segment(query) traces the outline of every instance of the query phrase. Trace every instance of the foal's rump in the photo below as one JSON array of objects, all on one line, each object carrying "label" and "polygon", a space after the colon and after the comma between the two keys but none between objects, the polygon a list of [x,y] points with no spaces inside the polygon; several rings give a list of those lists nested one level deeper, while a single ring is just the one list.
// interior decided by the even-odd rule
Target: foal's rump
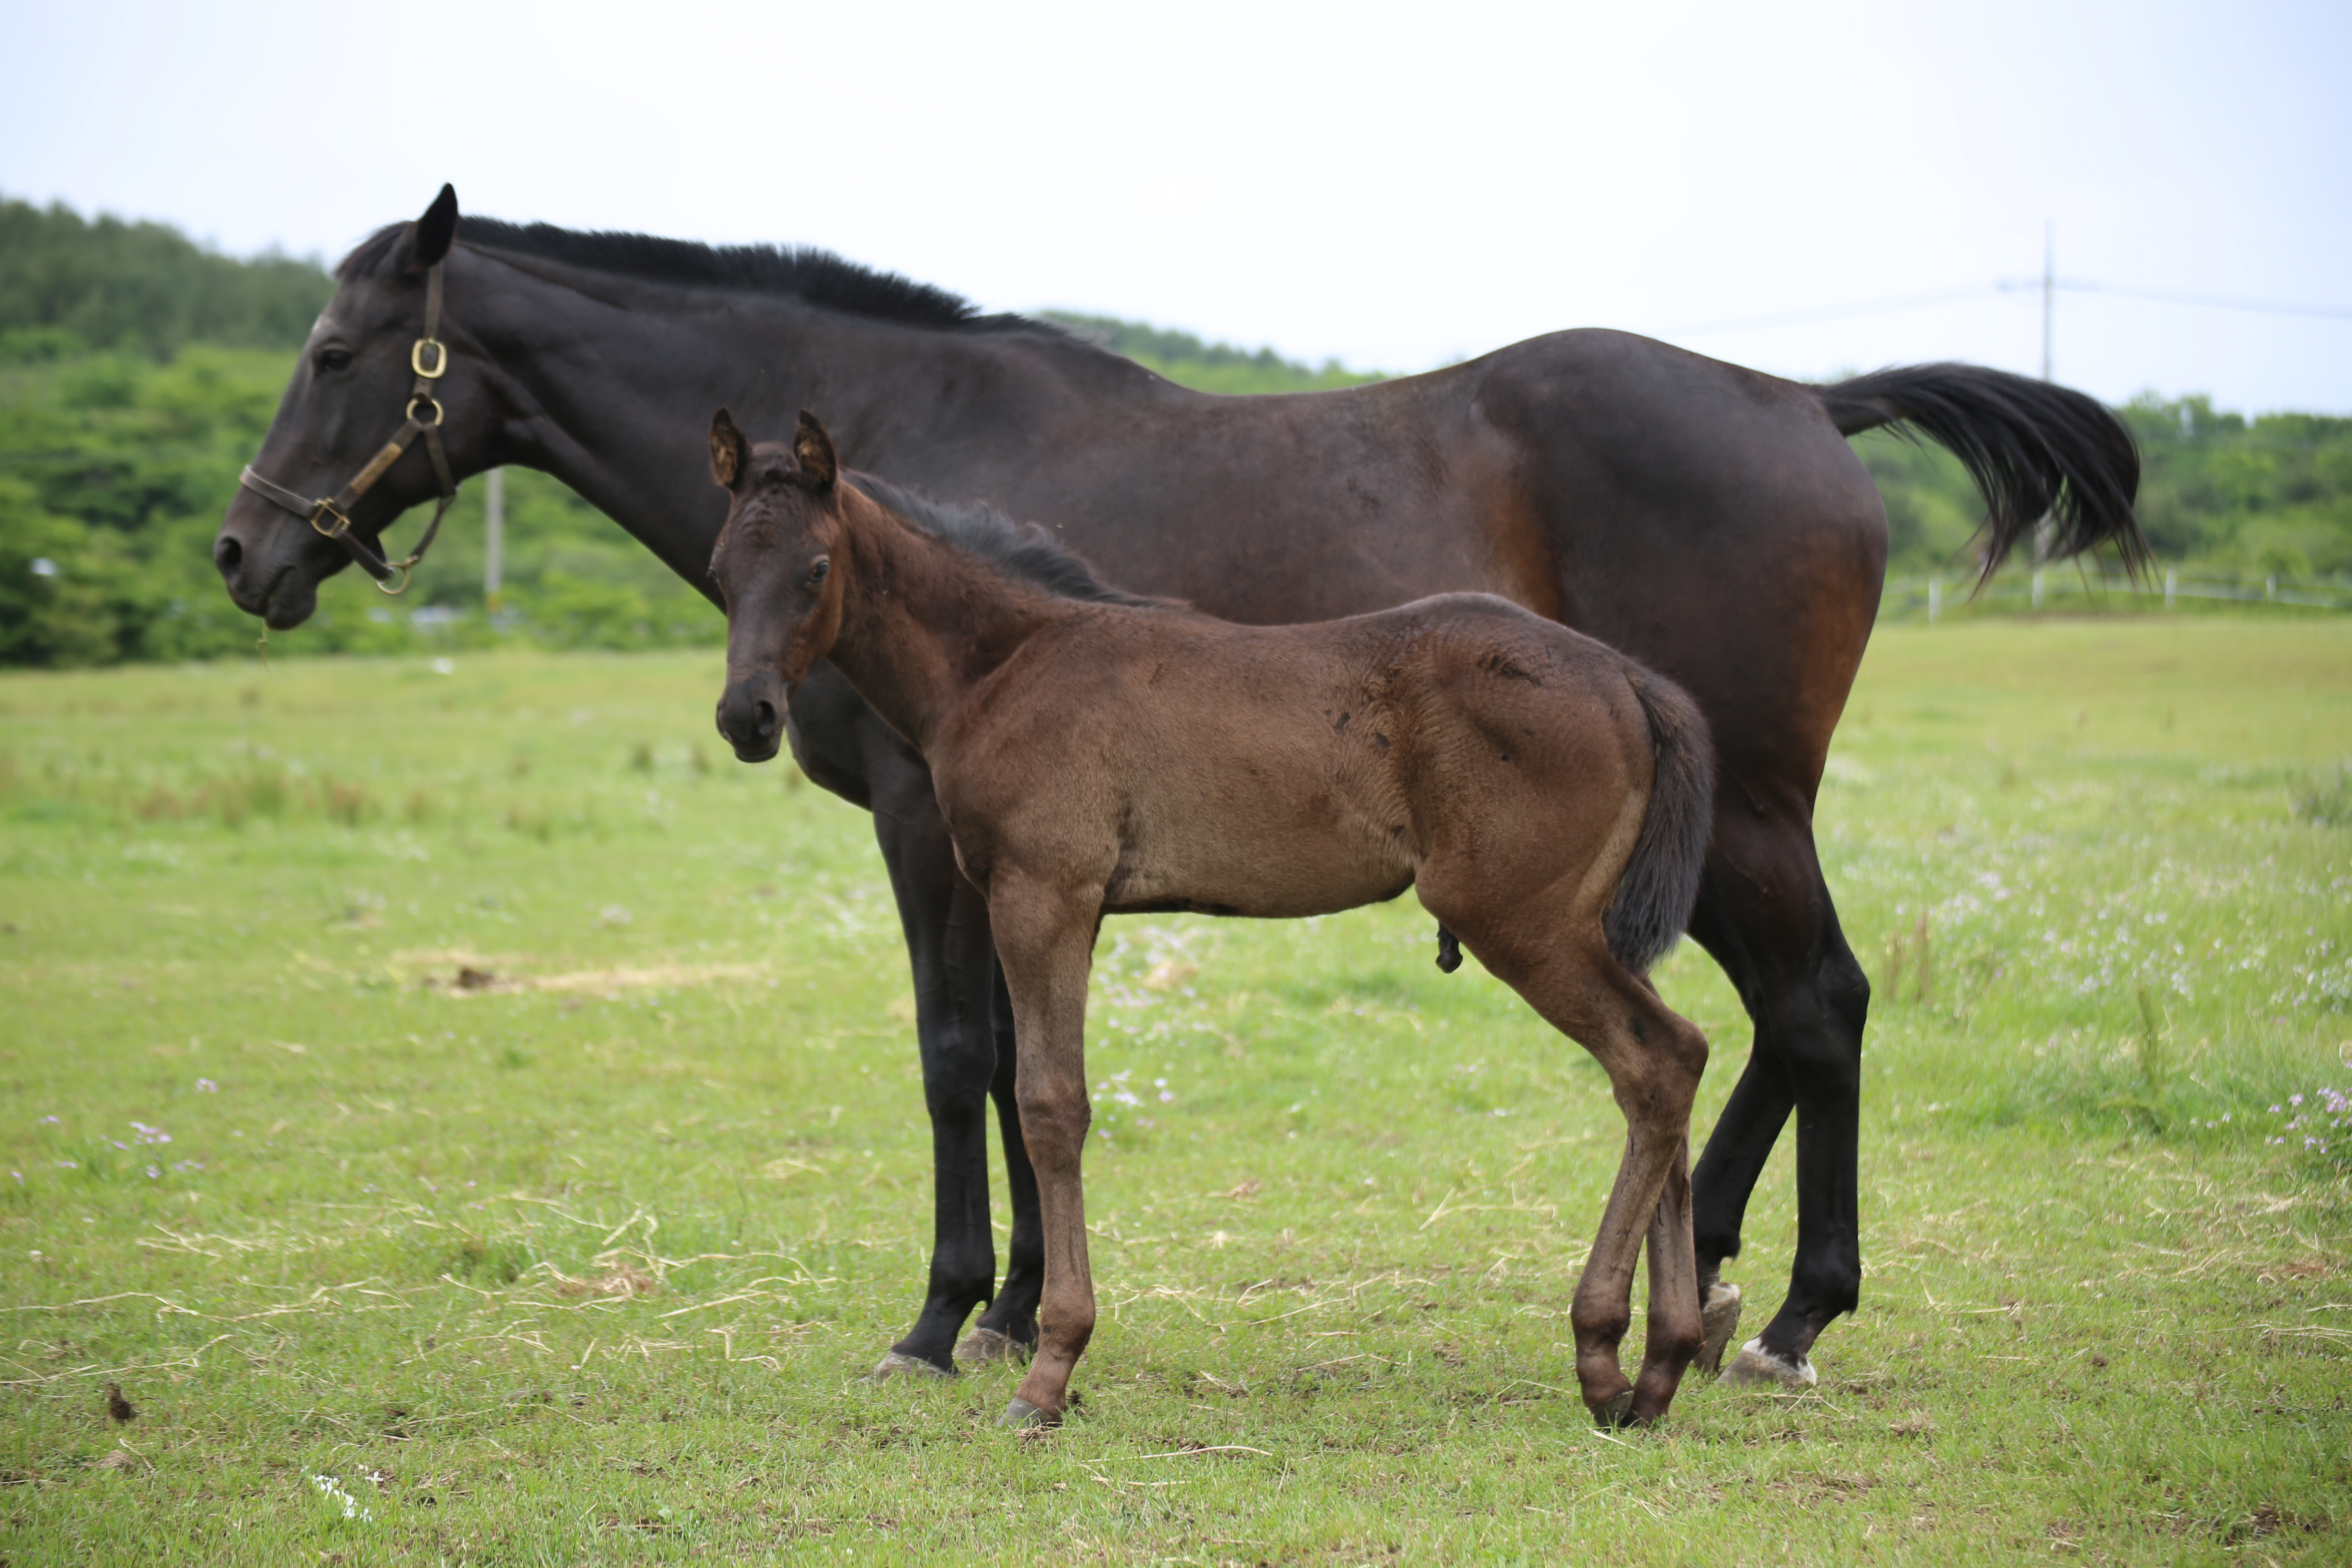
[{"label": "foal's rump", "polygon": [[1633,973],[1642,974],[1680,938],[1696,898],[1711,828],[1713,754],[1706,721],[1682,688],[1605,644],[1488,595],[1455,594],[1391,611],[1426,624],[1433,701],[1423,747],[1446,778],[1433,808],[1436,830],[1425,838],[1423,900],[1442,916],[1455,889],[1430,882],[1470,870],[1489,898],[1497,882],[1519,881],[1529,900],[1557,898],[1549,879],[1573,875],[1580,886],[1569,902],[1598,911],[1610,952]]}]

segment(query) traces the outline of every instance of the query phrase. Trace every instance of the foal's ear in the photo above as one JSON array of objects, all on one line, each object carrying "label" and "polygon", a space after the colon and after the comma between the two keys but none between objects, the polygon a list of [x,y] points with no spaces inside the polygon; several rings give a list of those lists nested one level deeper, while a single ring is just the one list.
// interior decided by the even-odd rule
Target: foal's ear
[{"label": "foal's ear", "polygon": [[813,492],[822,494],[832,489],[837,477],[837,462],[834,447],[823,427],[809,412],[803,410],[800,414],[793,446],[794,457],[798,470],[795,480]]},{"label": "foal's ear", "polygon": [[404,267],[411,274],[421,273],[444,259],[454,243],[458,221],[458,203],[453,185],[446,183],[415,224]]},{"label": "foal's ear", "polygon": [[749,454],[749,442],[723,406],[714,416],[709,434],[712,477],[719,486],[732,489],[744,473]]}]

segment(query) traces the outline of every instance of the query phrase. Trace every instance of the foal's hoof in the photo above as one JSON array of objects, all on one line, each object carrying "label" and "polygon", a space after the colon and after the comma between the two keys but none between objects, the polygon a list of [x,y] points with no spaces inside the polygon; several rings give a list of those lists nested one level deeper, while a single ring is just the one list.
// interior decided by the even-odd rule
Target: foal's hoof
[{"label": "foal's hoof", "polygon": [[868,1375],[867,1382],[881,1383],[900,1377],[921,1378],[948,1378],[956,1375],[953,1372],[940,1368],[925,1359],[894,1350],[886,1354]]},{"label": "foal's hoof", "polygon": [[1597,1426],[1605,1431],[1628,1426],[1635,1395],[1635,1390],[1631,1385],[1601,1405],[1591,1407]]},{"label": "foal's hoof", "polygon": [[1717,1373],[1721,1365],[1723,1355],[1736,1331],[1740,1317],[1742,1295],[1739,1286],[1716,1281],[1709,1284],[1702,1309],[1703,1343],[1696,1363],[1699,1370],[1710,1376]]},{"label": "foal's hoof", "polygon": [[1059,1426],[1062,1418],[1056,1415],[1051,1415],[1016,1394],[1010,1401],[1000,1425],[1005,1427],[1024,1430],[1043,1430]]},{"label": "foal's hoof", "polygon": [[954,1358],[960,1363],[980,1364],[1002,1362],[1024,1362],[1030,1357],[1033,1348],[998,1331],[983,1327],[977,1327],[955,1348]]},{"label": "foal's hoof", "polygon": [[1818,1374],[1809,1360],[1801,1357],[1790,1361],[1763,1348],[1760,1339],[1748,1342],[1719,1377],[1719,1384],[1729,1387],[1795,1390],[1817,1385]]}]

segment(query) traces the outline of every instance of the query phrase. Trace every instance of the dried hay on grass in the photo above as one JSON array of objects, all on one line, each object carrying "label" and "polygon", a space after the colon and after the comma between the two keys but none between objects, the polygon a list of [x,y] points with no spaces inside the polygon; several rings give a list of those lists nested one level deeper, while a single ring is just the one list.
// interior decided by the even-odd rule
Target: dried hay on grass
[{"label": "dried hay on grass", "polygon": [[439,990],[455,999],[490,994],[533,993],[604,994],[635,989],[680,989],[723,982],[747,984],[768,978],[768,972],[760,965],[740,963],[624,965],[539,975],[515,973],[530,966],[531,954],[509,954],[492,957],[469,949],[408,952],[394,955],[390,964],[426,988]]}]

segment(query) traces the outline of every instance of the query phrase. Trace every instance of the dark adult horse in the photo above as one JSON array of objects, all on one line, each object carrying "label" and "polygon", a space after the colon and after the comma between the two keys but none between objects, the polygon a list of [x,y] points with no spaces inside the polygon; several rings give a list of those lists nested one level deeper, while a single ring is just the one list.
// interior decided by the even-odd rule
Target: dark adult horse
[{"label": "dark adult horse", "polygon": [[[311,614],[318,583],[352,557],[287,503],[336,496],[361,542],[445,484],[499,464],[539,468],[563,479],[703,591],[724,500],[702,478],[708,411],[725,403],[760,429],[815,409],[852,465],[913,489],[1046,521],[1111,581],[1259,625],[1337,618],[1449,590],[1493,591],[1626,651],[1690,690],[1710,721],[1718,755],[1715,835],[1692,933],[1728,972],[1756,1026],[1752,1054],[1693,1175],[1696,1260],[1714,1310],[1734,1304],[1717,1280],[1762,1163],[1796,1112],[1799,1242],[1784,1303],[1726,1376],[1809,1381],[1811,1345],[1859,1291],[1855,1146],[1867,983],[1840,930],[1811,837],[1815,788],[1878,605],[1887,538],[1881,500],[1844,437],[1905,422],[1958,453],[1988,497],[1988,565],[2040,524],[2045,551],[2145,550],[2131,508],[2138,461],[2126,429],[2088,396],[2001,373],[1951,363],[1887,370],[1824,388],[1795,384],[1612,331],[1559,332],[1435,373],[1341,392],[1246,399],[1198,395],[1059,331],[817,252],[734,249],[460,218],[446,187],[418,221],[383,229],[348,257],[255,466],[268,486],[233,500],[215,550],[232,598],[281,629]],[[982,899],[959,876],[922,763],[824,666],[793,699],[789,738],[812,779],[873,812],[910,951],[937,1169],[935,1245],[924,1310],[884,1366],[951,1368],[957,1333],[973,1305],[992,1300],[965,1352],[1002,1352],[1034,1341],[1042,1269],[1036,1186],[1018,1130],[1008,1028]],[[987,1217],[986,1107],[995,1099],[1016,1217],[1002,1289]],[[438,448],[412,442],[362,494],[346,488],[408,412],[441,423]],[[446,291],[445,351],[417,344],[438,291]]]}]

